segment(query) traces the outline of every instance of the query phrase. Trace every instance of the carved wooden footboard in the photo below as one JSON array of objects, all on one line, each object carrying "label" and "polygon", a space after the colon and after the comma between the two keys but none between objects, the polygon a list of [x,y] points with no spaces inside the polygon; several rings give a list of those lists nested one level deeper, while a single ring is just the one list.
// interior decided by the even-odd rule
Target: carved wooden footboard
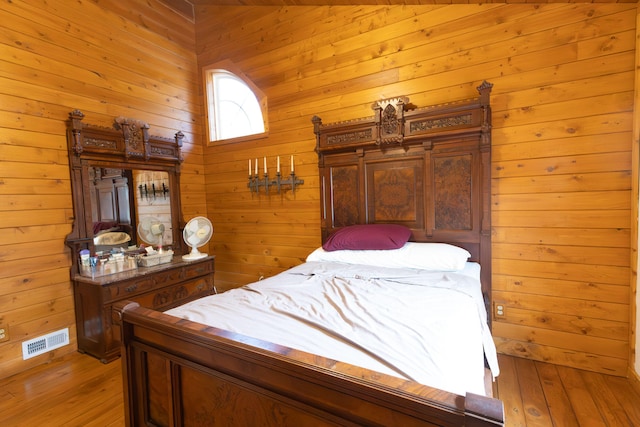
[{"label": "carved wooden footboard", "polygon": [[297,426],[504,426],[503,404],[499,400],[471,394],[464,397],[309,354],[170,316],[130,303],[118,305],[114,314],[122,332],[122,365],[125,382],[126,418],[128,426]]}]

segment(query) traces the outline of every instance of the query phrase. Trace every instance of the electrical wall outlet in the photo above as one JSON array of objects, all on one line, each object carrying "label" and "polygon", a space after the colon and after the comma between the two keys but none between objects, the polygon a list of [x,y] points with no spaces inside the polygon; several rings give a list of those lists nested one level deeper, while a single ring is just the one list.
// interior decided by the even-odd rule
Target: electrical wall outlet
[{"label": "electrical wall outlet", "polygon": [[494,317],[497,318],[504,318],[506,315],[506,305],[503,303],[494,303]]},{"label": "electrical wall outlet", "polygon": [[4,323],[1,323],[0,326],[0,342],[4,342],[9,340],[9,333],[8,324]]}]

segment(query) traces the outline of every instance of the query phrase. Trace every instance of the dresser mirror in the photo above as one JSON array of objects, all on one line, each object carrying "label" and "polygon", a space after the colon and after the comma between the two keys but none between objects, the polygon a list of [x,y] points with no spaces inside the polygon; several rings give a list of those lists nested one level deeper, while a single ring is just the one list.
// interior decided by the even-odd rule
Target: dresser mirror
[{"label": "dresser mirror", "polygon": [[[181,214],[179,180],[183,134],[179,132],[172,138],[149,136],[149,126],[142,121],[120,117],[115,119],[112,128],[90,125],[83,122],[84,114],[76,109],[68,115],[67,130],[74,215],[73,229],[66,239],[66,244],[72,249],[72,277],[78,273],[78,262],[80,251],[86,249],[93,253],[112,249],[116,247],[127,248],[140,245],[170,248],[177,254],[183,254],[182,231],[184,224]],[[162,231],[156,234],[146,232],[151,226]]]},{"label": "dresser mirror", "polygon": [[[169,191],[169,174],[165,171],[118,169],[91,167],[89,173],[92,227],[97,252],[110,250],[116,247],[125,247],[145,245],[169,247],[173,244],[173,229],[171,207],[171,195]],[[162,232],[156,236],[148,231],[152,225],[161,227]]]}]

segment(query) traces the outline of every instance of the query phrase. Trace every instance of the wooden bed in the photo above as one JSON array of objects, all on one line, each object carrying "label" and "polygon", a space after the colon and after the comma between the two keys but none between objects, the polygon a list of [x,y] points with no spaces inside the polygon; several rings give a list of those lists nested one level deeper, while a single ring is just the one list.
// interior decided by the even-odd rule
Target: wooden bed
[{"label": "wooden bed", "polygon": [[[330,426],[504,426],[504,407],[499,400],[470,393],[462,396],[409,381],[179,318],[123,301],[114,308],[114,320],[121,328],[122,356],[127,424],[131,426]],[[405,97],[379,101],[373,105],[374,117],[326,125],[314,116],[321,185],[322,233],[323,241],[335,230],[352,224],[395,223],[410,227],[415,242],[445,242],[464,247],[482,267],[482,287],[486,306],[490,307],[490,156],[491,132],[489,96],[492,84],[484,82],[478,88],[479,96],[472,99],[426,108],[414,108]]]}]

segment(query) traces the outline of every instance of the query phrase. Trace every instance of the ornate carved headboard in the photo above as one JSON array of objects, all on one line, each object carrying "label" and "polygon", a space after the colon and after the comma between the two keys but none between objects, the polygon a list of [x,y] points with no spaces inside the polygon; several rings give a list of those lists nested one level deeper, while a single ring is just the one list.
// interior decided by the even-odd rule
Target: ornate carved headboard
[{"label": "ornate carved headboard", "polygon": [[317,140],[321,198],[322,241],[336,229],[353,224],[382,223],[395,223],[405,225],[412,229],[412,240],[420,242],[446,242],[466,248],[472,255],[471,260],[481,263],[483,291],[490,298],[491,267],[490,188],[491,116],[489,97],[493,85],[485,81],[477,88],[479,96],[473,99],[421,108],[411,108],[408,98],[402,97],[380,101],[373,104],[374,116],[351,121],[323,124],[319,116],[312,119]]}]

